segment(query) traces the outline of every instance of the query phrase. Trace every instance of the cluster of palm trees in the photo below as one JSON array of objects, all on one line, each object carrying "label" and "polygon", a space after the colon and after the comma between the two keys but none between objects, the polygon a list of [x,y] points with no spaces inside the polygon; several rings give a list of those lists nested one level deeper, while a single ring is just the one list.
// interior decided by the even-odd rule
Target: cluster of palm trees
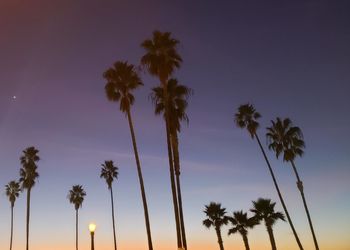
[{"label": "cluster of palm trees", "polygon": [[[283,160],[291,163],[292,167],[297,179],[297,186],[302,198],[303,203],[307,216],[308,221],[316,250],[320,249],[319,248],[309,211],[305,198],[303,185],[295,165],[295,158],[303,155],[305,145],[302,132],[300,128],[296,126],[294,126],[289,118],[282,119],[278,117],[275,121],[271,120],[271,126],[267,128],[266,139],[267,137],[268,148],[274,152],[277,159],[283,153]],[[239,107],[234,119],[237,126],[241,128],[246,128],[252,139],[255,138],[266,162],[280,201],[287,219],[300,250],[303,250],[303,248],[289,213],[280,190],[274,173],[270,163],[257,133],[259,126],[258,120],[261,116],[259,112],[256,111],[253,105],[248,103],[240,106]]]},{"label": "cluster of palm trees", "polygon": [[8,198],[11,205],[11,222],[10,245],[10,250],[12,249],[13,235],[13,227],[14,207],[16,200],[19,196],[20,192],[26,190],[27,192],[27,198],[26,221],[26,250],[30,249],[29,248],[29,233],[30,211],[30,203],[31,191],[34,186],[39,175],[37,169],[38,168],[37,163],[40,159],[38,155],[39,151],[34,147],[29,147],[22,151],[23,154],[20,158],[21,167],[20,170],[20,175],[19,180],[12,180],[5,186],[6,194]]},{"label": "cluster of palm trees", "polygon": [[208,217],[203,221],[203,225],[208,228],[214,227],[218,240],[220,250],[224,250],[223,240],[222,239],[221,230],[222,226],[229,224],[229,222],[232,227],[228,230],[228,235],[239,233],[242,237],[246,250],[250,250],[248,239],[248,230],[261,223],[264,222],[266,228],[270,239],[272,250],[276,250],[277,249],[272,227],[279,219],[284,221],[285,219],[283,213],[279,212],[275,212],[274,206],[277,204],[268,199],[259,198],[257,201],[253,201],[253,208],[249,210],[255,214],[251,217],[248,217],[247,213],[242,211],[243,210],[233,212],[231,217],[226,215],[226,209],[222,207],[220,203],[211,202],[210,204],[205,206],[204,214]]},{"label": "cluster of palm trees", "polygon": [[[186,112],[189,97],[192,93],[192,90],[184,85],[180,84],[177,79],[173,76],[176,69],[180,68],[182,61],[181,57],[177,51],[179,41],[173,38],[170,32],[166,32],[154,31],[151,38],[146,40],[141,43],[141,47],[145,50],[145,54],[141,57],[140,62],[141,66],[151,75],[159,78],[159,86],[152,88],[150,96],[155,107],[155,114],[164,116],[169,164],[170,179],[177,237],[177,245],[179,249],[187,249],[187,245],[181,193],[180,172],[179,141],[178,134],[181,130],[181,121],[189,122]],[[116,61],[113,66],[105,71],[103,75],[106,81],[105,88],[105,92],[108,100],[119,103],[119,110],[126,115],[129,125],[140,186],[149,250],[153,250],[152,236],[144,183],[131,112],[131,108],[135,100],[133,93],[134,90],[143,85],[137,67],[125,61]],[[27,246],[26,250],[28,250],[29,230],[30,193],[35,181],[38,176],[36,162],[39,161],[38,152],[33,146],[23,151],[24,155],[21,159],[22,165],[20,183],[14,181],[9,183],[6,187],[12,210],[15,200],[18,196],[21,188],[27,189]],[[113,194],[112,183],[114,178],[117,178],[118,172],[112,161],[106,161],[102,164],[101,177],[105,179],[111,194],[112,213],[114,242],[114,249],[117,250],[114,216]],[[76,213],[76,249],[78,249],[78,212],[83,202],[86,195],[82,185],[73,185],[71,189],[68,193],[68,199],[74,206]],[[11,246],[12,244],[12,232],[11,234]]]},{"label": "cluster of palm trees", "polygon": [[[181,122],[188,122],[186,111],[188,104],[188,98],[192,95],[192,90],[184,85],[180,84],[174,76],[174,72],[181,67],[182,59],[177,50],[179,43],[177,39],[173,38],[170,32],[154,31],[151,38],[142,42],[141,47],[145,50],[144,55],[140,59],[140,67],[125,61],[117,61],[102,74],[105,80],[105,93],[108,100],[119,103],[119,109],[126,116],[130,131],[140,188],[149,250],[153,250],[152,235],[145,188],[132,117],[132,107],[135,101],[133,92],[143,85],[138,69],[142,68],[152,76],[156,77],[159,81],[159,85],[151,89],[150,96],[155,108],[155,114],[164,117],[170,180],[178,249],[187,249],[187,245],[181,189],[180,172],[179,139],[178,135],[181,131]],[[220,204],[212,203],[206,207],[205,212],[209,218],[203,222],[207,227],[214,226],[217,232],[221,250],[223,247],[219,225],[231,222],[235,227],[229,230],[229,234],[237,232],[242,234],[246,248],[249,249],[247,234],[247,229],[256,225],[259,221],[264,220],[269,233],[272,248],[276,250],[272,230],[272,226],[277,219],[284,219],[283,213],[274,213],[275,203],[265,199],[260,199],[253,203],[255,216],[251,218],[241,211],[235,212],[231,218],[225,215],[225,209]],[[274,151],[277,158],[283,153],[283,161],[290,162],[297,179],[297,186],[301,195],[316,248],[319,250],[308,208],[305,200],[304,189],[295,165],[295,157],[303,155],[304,141],[300,128],[294,126],[290,120],[277,118],[267,130],[268,148]],[[11,204],[11,231],[10,250],[12,246],[13,224],[13,210],[16,199],[22,190],[27,190],[26,245],[26,250],[29,248],[30,195],[39,175],[37,171],[37,163],[40,159],[38,155],[38,150],[34,147],[27,147],[20,158],[21,165],[19,181],[11,181],[6,187],[6,193]],[[258,120],[261,116],[251,104],[240,105],[235,116],[235,123],[241,128],[246,128],[252,138],[257,141],[266,162],[285,214],[300,249],[303,248],[289,214],[272,168],[257,133],[259,125]],[[112,161],[105,161],[102,165],[100,177],[104,178],[110,191],[111,198],[114,244],[114,250],[117,246],[114,217],[114,208],[112,182],[118,177],[118,169]],[[68,199],[74,206],[76,213],[76,249],[78,249],[78,212],[86,195],[82,185],[74,185],[68,193]],[[270,214],[261,212],[261,207],[270,211]]]},{"label": "cluster of palm trees", "polygon": [[[173,38],[170,32],[166,32],[154,31],[151,38],[141,43],[141,47],[145,50],[145,54],[141,58],[140,63],[142,68],[146,70],[150,75],[158,78],[159,82],[159,86],[152,88],[150,96],[155,106],[155,114],[163,116],[165,123],[170,179],[175,220],[178,248],[187,249],[187,245],[181,193],[180,172],[179,142],[178,135],[181,129],[181,121],[189,122],[186,113],[187,103],[188,98],[191,94],[192,90],[184,85],[180,84],[177,79],[173,77],[174,71],[181,67],[182,59],[177,50],[179,41]],[[137,147],[136,139],[131,112],[131,108],[134,103],[135,99],[132,92],[143,85],[137,69],[134,65],[124,61],[116,61],[113,66],[105,71],[103,75],[107,82],[105,86],[105,90],[108,100],[115,102],[119,102],[119,110],[126,115],[129,125],[141,192],[149,250],[153,250],[150,221],[140,160]]]},{"label": "cluster of palm trees", "polygon": [[[100,166],[102,166],[101,170],[100,177],[105,179],[107,186],[110,191],[111,198],[112,216],[113,231],[114,241],[114,249],[117,250],[116,235],[115,228],[114,207],[113,190],[112,185],[113,181],[118,178],[118,168],[111,159],[110,161],[106,161]],[[82,185],[73,185],[71,189],[69,191],[67,197],[70,203],[74,205],[75,210],[76,214],[76,250],[78,250],[78,212],[82,205],[85,197],[86,193]]]}]

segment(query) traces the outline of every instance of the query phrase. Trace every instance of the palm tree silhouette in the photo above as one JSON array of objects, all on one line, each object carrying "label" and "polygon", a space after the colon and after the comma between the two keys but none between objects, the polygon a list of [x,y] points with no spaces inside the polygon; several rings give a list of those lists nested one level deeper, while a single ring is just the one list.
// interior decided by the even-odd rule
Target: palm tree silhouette
[{"label": "palm tree silhouette", "polygon": [[20,185],[20,183],[15,181],[10,181],[5,187],[6,192],[6,196],[7,196],[11,205],[11,225],[10,244],[10,250],[12,250],[13,234],[13,211],[15,202],[18,197],[21,190]]},{"label": "palm tree silhouette", "polygon": [[[182,61],[182,59],[177,51],[177,46],[179,41],[171,37],[171,32],[166,32],[154,31],[151,39],[147,39],[140,45],[146,50],[146,54],[141,59],[141,65],[147,69],[150,75],[158,77],[160,84],[164,89],[164,100],[168,99],[168,88],[167,84],[168,80],[176,68],[179,68]],[[170,135],[170,124],[168,106],[166,102],[164,109],[166,130],[167,144],[170,174],[171,188],[172,192],[177,238],[177,242],[178,248],[185,247],[187,250],[182,238],[182,231],[180,222],[178,202],[174,173],[173,158]]]},{"label": "palm tree silhouette", "polygon": [[111,198],[112,214],[113,231],[114,241],[114,248],[115,250],[117,249],[116,238],[115,225],[114,210],[113,193],[112,184],[113,180],[118,178],[118,167],[114,165],[113,161],[105,161],[105,163],[100,165],[102,165],[101,171],[100,178],[104,178],[110,191]]},{"label": "palm tree silhouette", "polygon": [[[181,121],[185,121],[188,123],[189,119],[185,111],[188,105],[188,97],[192,94],[192,90],[184,85],[180,85],[176,79],[169,79],[167,84],[168,88],[169,123],[171,143],[175,168],[176,183],[178,198],[179,214],[180,218],[182,237],[185,250],[187,246],[182,203],[181,187],[180,178],[180,169],[179,146],[178,133],[181,129]],[[165,111],[164,89],[161,85],[161,87],[156,87],[152,89],[151,98],[155,105],[155,112],[157,115],[163,113],[164,120],[165,118],[164,109]]]},{"label": "palm tree silhouette", "polygon": [[26,250],[30,249],[29,248],[29,233],[30,211],[30,203],[31,191],[34,186],[39,175],[37,171],[37,163],[40,159],[38,155],[39,152],[34,146],[26,148],[23,152],[23,154],[20,158],[20,161],[22,166],[20,170],[20,178],[19,180],[23,189],[27,189],[27,201],[26,224]]},{"label": "palm tree silhouette", "polygon": [[120,103],[120,110],[127,115],[133,146],[137,169],[140,186],[144,212],[146,229],[147,233],[149,250],[153,250],[153,246],[152,241],[150,224],[147,201],[146,196],[142,172],[138,152],[135,133],[134,130],[131,113],[131,106],[133,105],[135,98],[131,92],[139,87],[143,85],[140,78],[137,74],[134,66],[125,62],[117,61],[113,67],[108,69],[104,74],[104,78],[108,81],[105,87],[105,90],[108,100],[115,101]]},{"label": "palm tree silhouette", "polygon": [[303,203],[307,216],[309,224],[312,234],[314,243],[316,250],[319,249],[310,214],[307,206],[306,199],[304,193],[303,183],[300,178],[294,162],[295,158],[298,156],[302,157],[303,153],[304,153],[303,149],[305,145],[302,132],[300,128],[296,126],[294,126],[289,118],[287,118],[282,121],[281,118],[276,118],[276,121],[271,121],[272,125],[266,129],[268,130],[266,135],[268,140],[269,145],[269,149],[274,151],[277,159],[283,152],[283,161],[290,162],[294,171],[297,181],[297,186],[301,195]]},{"label": "palm tree silhouette", "polygon": [[218,243],[220,247],[220,250],[224,250],[223,242],[221,234],[221,228],[223,225],[227,225],[229,218],[226,214],[226,210],[225,208],[221,208],[221,204],[219,203],[211,202],[210,204],[205,206],[205,210],[203,211],[206,215],[208,218],[204,220],[203,221],[203,225],[209,229],[210,227],[214,227],[215,230],[218,238]]},{"label": "palm tree silhouette", "polygon": [[273,171],[269,161],[264,150],[262,146],[259,138],[257,134],[257,130],[259,126],[258,119],[262,116],[255,109],[253,105],[249,104],[239,106],[238,111],[235,115],[235,122],[238,127],[242,128],[246,128],[251,136],[252,139],[256,138],[257,141],[266,162],[274,184],[283,208],[288,220],[290,226],[292,230],[300,250],[303,250],[303,247],[300,241],[289,214],[283,198],[278,185]]},{"label": "palm tree silhouette", "polygon": [[76,213],[76,250],[78,250],[78,211],[80,207],[81,207],[84,200],[84,198],[86,195],[86,193],[81,185],[73,185],[71,190],[69,190],[67,198],[68,198],[70,203],[74,205]]},{"label": "palm tree silhouette", "polygon": [[276,250],[277,249],[275,240],[272,227],[274,226],[274,225],[279,219],[285,221],[285,218],[283,213],[279,212],[275,212],[274,208],[275,208],[276,203],[271,201],[270,199],[266,199],[260,198],[256,201],[253,201],[253,208],[249,210],[254,213],[257,220],[260,221],[264,221],[270,240],[271,244],[272,250]]},{"label": "palm tree silhouette", "polygon": [[229,220],[233,226],[233,227],[229,229],[228,234],[229,235],[237,233],[237,232],[240,233],[243,239],[246,250],[250,250],[248,239],[247,234],[248,236],[248,230],[249,228],[253,228],[255,225],[259,224],[258,219],[257,221],[255,217],[247,218],[247,213],[243,213],[242,209],[241,211],[237,211],[233,213],[233,217],[229,217]]}]

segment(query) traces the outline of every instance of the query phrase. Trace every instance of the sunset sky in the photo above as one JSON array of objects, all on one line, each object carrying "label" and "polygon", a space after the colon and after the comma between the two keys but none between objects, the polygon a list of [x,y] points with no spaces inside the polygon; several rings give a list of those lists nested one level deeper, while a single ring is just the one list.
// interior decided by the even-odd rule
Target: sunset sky
[{"label": "sunset sky", "polygon": [[[140,191],[127,121],[117,104],[108,102],[105,96],[103,72],[117,60],[126,60],[138,66],[144,50],[139,46],[144,39],[151,38],[153,30],[168,31],[181,42],[178,50],[183,58],[183,66],[173,75],[182,83],[195,90],[188,107],[189,126],[184,126],[180,135],[181,174],[184,212],[189,250],[212,250],[219,249],[215,232],[202,226],[204,206],[211,201],[220,202],[230,214],[237,210],[250,210],[253,201],[262,196],[277,201],[276,210],[283,211],[265,163],[257,145],[246,132],[235,126],[233,117],[239,105],[250,101],[262,115],[259,134],[265,145],[265,129],[275,117],[288,117],[302,129],[306,145],[304,157],[295,161],[305,187],[305,192],[321,250],[350,250],[350,174],[349,117],[350,97],[350,0],[241,1],[185,1],[55,0],[0,0],[0,249],[8,249],[10,236],[10,204],[7,199],[4,186],[10,181],[19,178],[20,158],[22,150],[29,146],[38,147],[41,160],[38,164],[40,178],[32,191],[30,235],[31,250],[75,250],[75,212],[66,195],[73,184],[82,184],[87,194],[80,213],[80,250],[89,249],[88,222],[96,222],[96,250],[108,250],[113,248],[113,241],[109,193],[105,181],[99,178],[100,164],[107,160],[114,160],[119,168],[119,179],[114,183],[118,250],[147,250],[147,245]],[[155,250],[176,250],[176,236],[167,159],[164,121],[154,115],[154,108],[149,98],[150,89],[160,83],[157,79],[141,73],[144,86],[135,92],[136,101],[132,111],[144,178]],[[289,165],[275,158],[273,152],[267,152],[305,250],[314,249],[310,231],[300,195],[296,187],[294,175]],[[21,193],[15,205],[14,242],[13,250],[23,250],[25,245],[25,193]],[[288,223],[279,221],[274,228],[278,248],[285,250],[298,249]],[[261,224],[249,232],[250,245],[253,250],[267,250],[271,248],[265,227]],[[222,231],[225,249],[244,250],[244,245],[240,235],[227,236],[227,226]]]}]

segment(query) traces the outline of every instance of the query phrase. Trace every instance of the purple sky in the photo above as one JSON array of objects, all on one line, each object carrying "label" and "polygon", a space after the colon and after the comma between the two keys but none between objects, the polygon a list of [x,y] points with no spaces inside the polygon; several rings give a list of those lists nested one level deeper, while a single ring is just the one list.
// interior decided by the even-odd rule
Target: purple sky
[{"label": "purple sky", "polygon": [[[248,102],[253,103],[262,115],[260,135],[264,138],[265,128],[275,116],[289,117],[303,130],[306,144],[306,155],[296,162],[305,185],[305,192],[323,250],[339,244],[338,249],[349,249],[350,241],[343,235],[348,235],[350,178],[349,162],[350,92],[350,1],[240,1],[140,1],[28,1],[2,0],[0,6],[0,187],[18,177],[20,153],[25,147],[33,145],[38,148],[42,159],[39,164],[40,179],[33,191],[32,225],[33,231],[31,241],[39,247],[55,250],[58,236],[67,238],[67,247],[74,248],[74,212],[65,195],[73,184],[83,184],[88,194],[82,210],[82,228],[92,219],[100,223],[101,244],[110,241],[109,203],[106,185],[99,177],[99,164],[108,159],[114,160],[120,168],[120,179],[115,183],[119,237],[122,245],[127,246],[132,239],[144,248],[146,238],[135,165],[127,122],[116,104],[110,103],[105,98],[103,72],[117,60],[126,60],[137,65],[144,52],[139,45],[143,40],[150,37],[153,30],[170,31],[180,42],[179,51],[184,61],[180,70],[175,73],[180,82],[195,90],[188,109],[190,121],[189,127],[184,126],[180,139],[185,216],[190,242],[195,250],[200,248],[200,239],[205,235],[208,246],[217,247],[214,231],[207,231],[201,224],[203,206],[213,200],[221,202],[230,211],[250,208],[252,201],[260,196],[278,199],[257,145],[247,134],[234,126],[233,115],[239,105]],[[163,122],[161,118],[153,116],[153,107],[148,97],[150,88],[158,84],[158,79],[142,75],[145,86],[135,93],[136,102],[132,110],[145,180],[154,237],[160,246],[175,246],[175,230],[172,211]],[[306,246],[312,246],[311,236],[291,169],[268,153],[271,160]],[[9,205],[4,194],[0,198],[0,249],[7,248],[7,236],[9,229]],[[16,203],[17,230],[15,250],[22,245],[24,238],[25,199],[23,194]],[[276,227],[286,243],[280,242],[282,249],[297,249],[287,223],[279,223]],[[255,248],[269,249],[265,228],[261,227],[251,235],[256,238]],[[227,244],[243,247],[241,239],[236,236],[228,238],[225,234]],[[58,230],[42,229],[62,223]],[[41,244],[43,233],[48,241]]]}]

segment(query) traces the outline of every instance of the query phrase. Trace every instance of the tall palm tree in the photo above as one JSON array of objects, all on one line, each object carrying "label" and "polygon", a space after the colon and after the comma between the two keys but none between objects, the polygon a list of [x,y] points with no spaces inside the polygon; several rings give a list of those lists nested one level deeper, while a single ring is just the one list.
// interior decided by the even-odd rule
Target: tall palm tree
[{"label": "tall palm tree", "polygon": [[78,212],[79,208],[81,208],[83,202],[86,195],[86,193],[81,185],[73,185],[71,190],[69,190],[67,198],[68,198],[70,203],[73,204],[76,212],[76,250],[78,250]]},{"label": "tall palm tree", "polygon": [[293,232],[295,238],[300,249],[303,250],[303,247],[300,241],[291,219],[286,206],[278,185],[278,184],[271,166],[257,134],[257,130],[259,126],[258,119],[262,116],[255,109],[253,105],[249,104],[246,104],[239,106],[238,111],[235,115],[235,122],[238,127],[247,129],[252,139],[256,138],[257,141],[265,160],[267,164],[268,169],[273,180],[274,185],[278,194],[279,198],[290,226]]},{"label": "tall palm tree", "polygon": [[[181,129],[181,121],[185,121],[188,123],[189,119],[185,111],[188,105],[188,97],[192,94],[192,90],[184,85],[180,85],[176,79],[169,79],[167,84],[168,88],[169,121],[171,144],[172,151],[175,168],[176,183],[178,198],[179,213],[180,219],[183,244],[185,249],[187,249],[187,245],[185,229],[183,212],[182,203],[181,186],[180,179],[180,169],[179,146],[178,134]],[[165,118],[165,109],[164,90],[163,86],[159,87],[156,87],[152,89],[151,97],[155,105],[155,111],[156,115],[163,113],[164,120]]]},{"label": "tall palm tree", "polygon": [[7,196],[11,205],[11,226],[10,245],[10,250],[12,250],[13,234],[13,211],[15,202],[18,197],[21,190],[20,185],[20,183],[15,181],[10,181],[5,187],[6,192],[6,196]]},{"label": "tall palm tree", "polygon": [[303,153],[304,153],[303,149],[305,145],[302,132],[300,128],[296,126],[294,126],[289,118],[287,118],[282,121],[281,118],[277,118],[276,121],[271,121],[272,125],[266,129],[268,130],[266,135],[269,143],[269,149],[274,151],[277,159],[283,152],[283,160],[291,163],[293,169],[297,180],[297,186],[301,195],[303,203],[307,216],[309,224],[312,234],[315,247],[318,250],[319,248],[312,222],[311,217],[309,212],[304,193],[303,183],[300,178],[294,162],[295,158],[298,156],[302,157]]},{"label": "tall palm tree", "polygon": [[108,100],[112,101],[119,102],[120,106],[120,111],[126,114],[128,120],[132,141],[140,186],[143,205],[148,242],[149,250],[153,250],[153,246],[152,241],[150,224],[147,201],[142,172],[138,152],[136,140],[131,113],[131,107],[134,103],[135,98],[131,92],[143,85],[140,78],[136,72],[135,67],[131,64],[126,63],[128,62],[123,62],[117,61],[113,67],[108,69],[104,74],[104,77],[107,81],[105,88],[106,95]]},{"label": "tall palm tree", "polygon": [[276,250],[277,249],[275,240],[272,228],[277,221],[277,220],[281,220],[285,221],[285,218],[283,213],[279,212],[275,212],[274,208],[275,208],[276,203],[271,201],[270,199],[266,199],[260,198],[256,201],[253,201],[253,208],[249,210],[254,213],[257,220],[260,221],[264,221],[270,240],[271,244],[272,250]]},{"label": "tall palm tree", "polygon": [[210,204],[205,206],[205,210],[203,211],[206,215],[208,218],[204,220],[203,221],[203,225],[209,229],[210,227],[214,227],[215,230],[218,238],[218,242],[220,249],[220,250],[224,250],[223,242],[221,232],[221,227],[228,224],[229,218],[226,214],[226,209],[221,207],[220,203],[211,202]]},{"label": "tall palm tree", "polygon": [[[150,75],[158,77],[160,84],[164,89],[164,99],[167,100],[168,96],[167,84],[168,80],[175,70],[180,67],[182,60],[181,56],[177,53],[177,46],[180,42],[176,39],[172,38],[170,32],[166,32],[154,31],[151,39],[146,39],[141,45],[146,51],[145,55],[141,57],[141,65],[147,69]],[[174,173],[173,158],[173,154],[171,146],[169,114],[167,102],[164,108],[166,131],[167,145],[169,164],[171,187],[172,192],[177,238],[177,242],[178,248],[184,247],[182,236],[182,231],[180,222],[179,211],[176,187]]]},{"label": "tall palm tree", "polygon": [[258,219],[257,221],[255,217],[248,218],[247,213],[243,213],[242,209],[241,211],[237,211],[233,213],[233,217],[229,217],[229,220],[233,226],[233,227],[229,229],[228,234],[229,235],[237,233],[237,232],[240,233],[243,239],[246,250],[250,250],[248,239],[248,230],[249,228],[253,228],[255,225],[259,224]]},{"label": "tall palm tree", "polygon": [[113,161],[109,160],[111,161],[105,161],[105,163],[100,165],[102,166],[101,171],[100,178],[104,178],[110,191],[111,200],[112,212],[113,233],[114,239],[114,248],[115,250],[117,249],[116,238],[115,226],[114,209],[113,193],[112,184],[114,180],[118,178],[118,167],[114,165]]},{"label": "tall palm tree", "polygon": [[26,250],[30,249],[29,248],[29,233],[30,211],[30,203],[31,191],[34,186],[39,175],[37,171],[37,163],[40,159],[39,155],[38,157],[39,150],[32,146],[27,148],[23,151],[23,155],[20,157],[20,161],[22,166],[20,170],[20,178],[19,180],[21,184],[22,188],[22,190],[27,189],[27,202],[26,223]]}]

